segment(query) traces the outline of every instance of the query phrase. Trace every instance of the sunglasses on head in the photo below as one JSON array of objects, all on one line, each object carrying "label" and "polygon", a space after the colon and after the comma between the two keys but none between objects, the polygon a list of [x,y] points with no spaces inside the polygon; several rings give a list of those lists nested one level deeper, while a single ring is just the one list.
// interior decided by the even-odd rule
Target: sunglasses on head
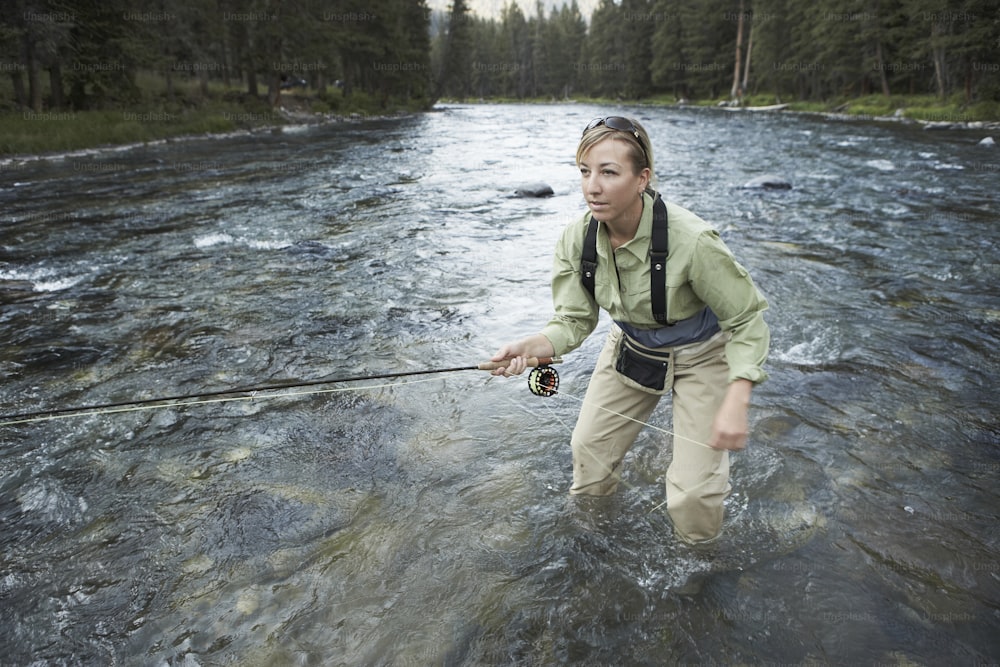
[{"label": "sunglasses on head", "polygon": [[648,162],[649,158],[649,154],[646,146],[638,130],[635,126],[629,119],[618,116],[610,116],[612,117],[597,118],[593,119],[586,127],[583,132],[583,136],[589,131],[602,125],[612,129],[629,133],[633,135],[641,148]]}]

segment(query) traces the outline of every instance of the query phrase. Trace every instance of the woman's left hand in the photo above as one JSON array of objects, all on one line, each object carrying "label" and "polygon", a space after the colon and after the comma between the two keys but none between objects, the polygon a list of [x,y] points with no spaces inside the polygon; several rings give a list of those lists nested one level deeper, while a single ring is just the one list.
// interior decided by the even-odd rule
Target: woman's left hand
[{"label": "woman's left hand", "polygon": [[730,384],[722,404],[713,422],[711,439],[708,444],[715,449],[737,451],[745,448],[749,429],[747,415],[750,397],[753,385],[750,381],[740,379]]}]

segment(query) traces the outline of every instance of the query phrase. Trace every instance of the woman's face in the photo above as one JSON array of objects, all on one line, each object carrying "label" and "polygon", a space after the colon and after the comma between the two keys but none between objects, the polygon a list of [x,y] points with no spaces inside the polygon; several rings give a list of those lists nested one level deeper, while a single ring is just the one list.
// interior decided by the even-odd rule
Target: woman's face
[{"label": "woman's face", "polygon": [[645,189],[649,181],[649,169],[644,169],[638,174],[634,173],[634,167],[627,144],[609,137],[595,144],[582,158],[579,164],[583,194],[594,217],[602,222],[613,224],[619,221],[635,222],[637,218],[634,207],[638,206],[641,214],[641,194]]}]

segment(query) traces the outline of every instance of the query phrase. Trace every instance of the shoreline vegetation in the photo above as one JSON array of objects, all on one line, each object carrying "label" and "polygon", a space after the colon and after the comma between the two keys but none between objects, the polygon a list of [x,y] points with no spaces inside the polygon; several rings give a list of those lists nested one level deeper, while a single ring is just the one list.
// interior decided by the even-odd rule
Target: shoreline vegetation
[{"label": "shoreline vegetation", "polygon": [[[362,94],[345,98],[338,93],[305,94],[301,91],[284,95],[278,108],[272,108],[265,98],[254,99],[233,89],[204,97],[190,97],[169,105],[141,107],[134,110],[65,112],[7,112],[0,114],[0,158],[10,164],[101,150],[257,132],[277,132],[293,126],[340,123],[386,118],[434,110],[419,106],[377,104]],[[437,104],[524,104],[574,103],[714,109],[726,112],[811,114],[848,121],[913,123],[929,130],[982,130],[1000,133],[1000,119],[992,112],[994,107],[979,109],[956,102],[944,102],[933,96],[874,96],[830,102],[783,102],[767,95],[746,99],[740,107],[721,100],[679,100],[660,98],[629,100],[578,97],[567,99],[440,99]]]},{"label": "shoreline vegetation", "polygon": [[878,11],[846,11],[859,3],[769,0],[601,0],[586,18],[575,0],[545,9],[545,2],[526,12],[513,0],[496,17],[479,17],[465,0],[453,0],[448,11],[431,10],[424,0],[381,0],[376,11],[360,10],[345,0],[302,0],[293,8],[266,2],[259,11],[233,12],[229,3],[179,2],[120,0],[66,4],[18,0],[0,17],[0,165],[13,158],[233,133],[274,131],[306,123],[330,123],[426,111],[443,102],[587,102],[611,106],[634,105],[720,107],[739,114],[727,101],[738,100],[741,108],[920,123],[929,128],[976,128],[1000,121],[1000,14],[991,0],[966,0],[961,11],[931,11],[927,0],[897,0]]},{"label": "shoreline vegetation", "polygon": [[84,110],[0,111],[0,158],[8,162],[32,160],[80,151],[149,144],[252,132],[277,131],[281,128],[296,125],[354,121],[379,117],[388,117],[427,109],[418,102],[398,103],[391,100],[376,100],[361,90],[345,95],[333,85],[320,91],[298,88],[282,92],[273,107],[267,96],[248,94],[245,89],[211,84],[205,89],[193,81],[186,85],[174,82],[168,96],[163,79],[151,73],[140,81],[141,102],[115,109]]}]

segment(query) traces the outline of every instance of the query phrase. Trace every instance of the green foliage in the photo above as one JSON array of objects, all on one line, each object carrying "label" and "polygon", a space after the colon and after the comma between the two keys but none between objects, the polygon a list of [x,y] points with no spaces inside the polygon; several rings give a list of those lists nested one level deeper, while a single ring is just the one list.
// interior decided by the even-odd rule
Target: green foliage
[{"label": "green foliage", "polygon": [[431,104],[429,13],[424,0],[92,0],[67,3],[54,0],[10,0],[15,6],[0,14],[0,74],[11,82],[9,99],[16,109],[81,111],[133,108],[142,103],[145,92],[136,80],[143,71],[157,72],[164,83],[163,98],[186,97],[186,89],[192,82],[201,96],[206,98],[214,87],[243,88],[253,99],[263,94],[272,106],[280,106],[282,89],[301,79],[315,92],[337,81],[348,95],[359,89],[386,109],[394,99],[425,107]]},{"label": "green foliage", "polygon": [[465,99],[473,90],[473,61],[476,42],[476,21],[470,14],[465,0],[453,0],[446,31],[443,36],[442,58],[438,83],[438,91],[447,93],[460,99]]},{"label": "green foliage", "polygon": [[[448,57],[479,64],[470,84],[444,78],[441,94],[460,99],[471,89],[479,96],[560,98],[571,94],[612,99],[666,98],[677,100],[728,98],[732,86],[738,33],[742,25],[741,60],[750,59],[750,69],[739,72],[740,82],[747,73],[745,97],[780,102],[826,102],[876,94],[882,96],[931,94],[943,100],[960,93],[963,106],[1000,101],[1000,6],[993,0],[815,0],[600,0],[586,26],[575,3],[546,14],[539,5],[528,19],[515,1],[505,6],[499,20],[473,20],[473,41],[463,52],[451,43]],[[449,38],[444,32],[435,38],[439,53]]]},{"label": "green foliage", "polygon": [[[0,113],[6,113],[2,137],[6,153],[16,146],[43,145],[57,150],[92,143],[150,140],[166,134],[230,129],[228,117],[277,119],[276,107],[289,104],[306,113],[368,114],[429,108],[437,98],[543,100],[586,97],[599,100],[716,101],[730,98],[738,43],[742,62],[749,59],[742,104],[757,105],[787,102],[798,108],[845,109],[855,114],[886,115],[900,108],[914,118],[996,118],[1000,100],[1000,7],[995,0],[665,0],[601,0],[586,19],[575,0],[546,11],[540,0],[525,8],[509,0],[495,20],[474,16],[465,0],[453,0],[448,14],[432,15],[424,0],[74,0],[9,0],[0,17]],[[169,121],[144,125],[124,120],[125,112],[167,113]],[[36,122],[58,111],[83,122]]]},{"label": "green foliage", "polygon": [[329,104],[321,100],[317,99],[315,100],[311,100],[309,104],[309,111],[312,113],[326,114],[331,113],[332,109]]}]

